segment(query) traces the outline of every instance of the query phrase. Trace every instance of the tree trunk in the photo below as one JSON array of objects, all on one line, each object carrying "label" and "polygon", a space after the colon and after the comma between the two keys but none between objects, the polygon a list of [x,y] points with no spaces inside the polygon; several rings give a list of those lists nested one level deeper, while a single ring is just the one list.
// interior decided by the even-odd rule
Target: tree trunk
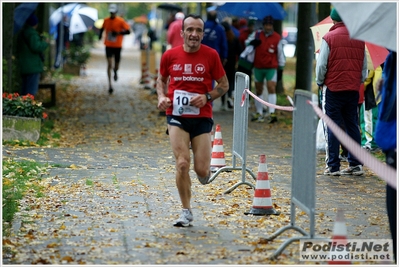
[{"label": "tree trunk", "polygon": [[331,4],[327,2],[328,3],[318,3],[318,22],[322,21],[324,19],[330,15],[331,8]]},{"label": "tree trunk", "polygon": [[298,28],[297,51],[296,74],[296,84],[295,88],[304,90],[311,91],[312,87],[313,78],[312,76],[313,72],[314,50],[314,42],[310,27],[317,23],[316,20],[316,3],[298,3]]},{"label": "tree trunk", "polygon": [[[283,77],[283,70],[278,70],[278,76],[276,86],[276,93],[279,94],[284,94],[284,89],[282,75]],[[280,20],[276,21],[275,20],[274,26],[274,30],[282,36],[282,21]],[[280,4],[284,9],[284,3],[280,3]]]},{"label": "tree trunk", "polygon": [[13,21],[14,19],[14,15],[13,17],[15,5],[14,3],[3,3],[2,15],[3,21],[3,29],[10,29],[3,32],[2,36],[3,40],[3,59],[5,59],[7,68],[7,72],[5,74],[3,71],[3,75],[6,75],[6,84],[3,84],[3,91],[9,92],[13,92],[12,87],[13,89],[13,67],[14,69],[12,57],[13,53],[13,39],[14,35],[13,33],[14,25]]},{"label": "tree trunk", "polygon": [[[49,10],[50,4],[48,3],[39,3],[37,7],[35,12],[39,20],[38,29],[37,29],[40,34],[44,32],[48,32],[49,26],[49,20],[48,18],[50,17]],[[45,61],[45,67],[46,65],[48,69],[51,69],[53,60],[52,57],[51,50],[51,49],[50,45],[46,52]]]}]

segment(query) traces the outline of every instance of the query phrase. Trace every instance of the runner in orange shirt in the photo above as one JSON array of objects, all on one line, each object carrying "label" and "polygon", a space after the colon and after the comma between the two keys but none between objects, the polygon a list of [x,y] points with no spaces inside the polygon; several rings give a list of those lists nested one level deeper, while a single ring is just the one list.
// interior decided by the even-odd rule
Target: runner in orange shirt
[{"label": "runner in orange shirt", "polygon": [[110,4],[109,7],[110,17],[104,19],[103,27],[100,31],[99,36],[100,41],[105,29],[105,38],[104,42],[106,51],[106,56],[108,64],[107,69],[108,78],[109,86],[109,93],[112,94],[113,90],[111,82],[112,57],[114,59],[114,65],[113,69],[114,73],[114,81],[117,81],[118,77],[117,72],[119,68],[119,63],[120,63],[123,35],[130,34],[130,27],[128,23],[122,18],[116,15],[118,8],[116,4]]}]

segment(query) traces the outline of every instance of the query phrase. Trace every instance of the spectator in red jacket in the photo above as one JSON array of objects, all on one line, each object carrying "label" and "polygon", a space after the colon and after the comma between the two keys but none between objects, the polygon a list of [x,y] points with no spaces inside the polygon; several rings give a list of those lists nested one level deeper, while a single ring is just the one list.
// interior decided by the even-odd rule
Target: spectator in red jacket
[{"label": "spectator in red jacket", "polygon": [[[267,16],[262,20],[263,29],[259,35],[259,39],[255,39],[256,31],[246,40],[246,44],[250,44],[257,45],[254,61],[254,76],[256,92],[257,96],[262,99],[264,84],[265,79],[268,92],[268,102],[275,105],[277,101],[276,89],[277,79],[277,70],[282,69],[285,65],[285,57],[281,40],[282,40],[281,35],[274,31],[273,25],[274,21],[272,16]],[[255,102],[256,112],[252,118],[253,121],[262,122],[265,120],[263,113],[263,104],[258,101]],[[268,123],[274,123],[278,120],[273,107],[268,107],[270,115],[268,119]]]},{"label": "spectator in red jacket", "polygon": [[[320,49],[320,54],[317,60],[316,67],[316,81],[321,91],[325,90],[324,105],[325,113],[338,125],[344,125],[347,134],[360,145],[361,140],[358,122],[358,113],[359,91],[361,85],[365,80],[367,76],[367,59],[365,51],[365,42],[350,38],[348,30],[335,9],[333,9],[330,15],[334,24],[328,33],[324,35]],[[363,165],[349,152],[348,157],[349,167],[341,171],[340,170],[339,148],[340,142],[328,128],[328,157],[327,166],[324,173],[325,175],[338,176],[342,174],[347,175],[364,175]]]},{"label": "spectator in red jacket", "polygon": [[175,21],[171,22],[168,28],[167,35],[167,43],[173,48],[177,46],[185,44],[182,35],[182,23],[185,16],[183,12],[177,12],[175,16]]}]

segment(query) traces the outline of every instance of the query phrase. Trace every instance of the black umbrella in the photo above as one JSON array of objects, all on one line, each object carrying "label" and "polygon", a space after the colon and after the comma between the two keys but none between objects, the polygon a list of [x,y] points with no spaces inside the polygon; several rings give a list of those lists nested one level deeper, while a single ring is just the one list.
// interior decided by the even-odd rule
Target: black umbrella
[{"label": "black umbrella", "polygon": [[179,6],[174,4],[164,3],[165,4],[161,4],[156,8],[165,10],[169,11],[173,11],[180,12],[182,11],[182,7]]}]

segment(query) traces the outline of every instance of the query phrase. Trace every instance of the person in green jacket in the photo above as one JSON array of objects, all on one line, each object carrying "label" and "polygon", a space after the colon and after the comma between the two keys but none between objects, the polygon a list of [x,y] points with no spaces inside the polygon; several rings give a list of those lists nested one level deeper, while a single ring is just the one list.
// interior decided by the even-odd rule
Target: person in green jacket
[{"label": "person in green jacket", "polygon": [[19,68],[22,80],[22,85],[20,94],[23,95],[30,94],[35,96],[38,90],[40,78],[41,73],[44,71],[43,64],[43,54],[49,45],[49,43],[42,39],[36,29],[38,25],[38,19],[35,14],[32,14],[27,20],[23,28],[18,37],[17,55],[18,63]]}]

